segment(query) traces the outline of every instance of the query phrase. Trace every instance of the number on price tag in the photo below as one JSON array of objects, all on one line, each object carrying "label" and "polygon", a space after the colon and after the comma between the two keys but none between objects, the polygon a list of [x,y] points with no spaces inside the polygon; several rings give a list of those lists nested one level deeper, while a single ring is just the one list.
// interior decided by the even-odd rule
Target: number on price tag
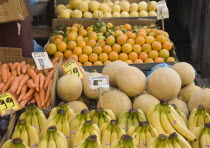
[{"label": "number on price tag", "polygon": [[39,71],[40,70],[53,68],[53,65],[48,56],[47,52],[34,52],[33,51],[32,56],[35,61],[36,65]]},{"label": "number on price tag", "polygon": [[10,113],[7,112],[12,109],[12,110],[16,111],[21,109],[18,103],[17,102],[17,101],[12,94],[8,93],[3,93],[5,94],[1,94],[0,97],[0,110],[1,116],[4,116]]},{"label": "number on price tag", "polygon": [[90,91],[99,91],[100,88],[102,91],[109,91],[109,79],[108,75],[103,75],[105,76],[94,76],[89,78],[89,85]]},{"label": "number on price tag", "polygon": [[80,78],[81,79],[83,79],[84,75],[80,67],[77,62],[76,62],[74,58],[72,58],[68,60],[62,64],[63,72],[64,70],[65,74],[70,75],[74,75]]},{"label": "number on price tag", "polygon": [[157,15],[158,15],[157,19],[159,20],[169,18],[169,11],[165,0],[161,0],[163,1],[159,1],[157,7]]}]

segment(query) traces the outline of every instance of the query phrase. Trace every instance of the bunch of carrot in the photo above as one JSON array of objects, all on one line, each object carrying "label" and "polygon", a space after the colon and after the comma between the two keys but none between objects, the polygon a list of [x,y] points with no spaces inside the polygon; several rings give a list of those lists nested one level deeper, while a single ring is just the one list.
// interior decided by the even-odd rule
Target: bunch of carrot
[{"label": "bunch of carrot", "polygon": [[54,68],[50,69],[47,70],[48,75],[46,76],[44,75],[44,71],[42,70],[38,70],[35,66],[31,65],[28,64],[24,61],[20,63],[17,62],[8,64],[4,63],[5,64],[0,63],[0,93],[10,92],[11,93],[15,96],[21,108],[24,108],[27,104],[32,103],[36,103],[39,108],[49,108],[51,104],[51,90],[53,83],[53,79],[55,71],[56,68],[59,61],[59,58],[54,58],[52,61]]}]

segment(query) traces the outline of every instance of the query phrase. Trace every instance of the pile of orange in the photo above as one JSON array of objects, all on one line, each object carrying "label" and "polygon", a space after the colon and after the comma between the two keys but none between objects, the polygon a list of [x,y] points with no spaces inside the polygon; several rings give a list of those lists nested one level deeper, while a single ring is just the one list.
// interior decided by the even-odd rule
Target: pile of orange
[{"label": "pile of orange", "polygon": [[94,27],[90,26],[85,29],[82,25],[74,24],[70,27],[66,27],[66,36],[60,35],[55,35],[50,38],[50,44],[46,45],[46,50],[49,55],[53,55],[55,57],[62,57],[66,60],[73,57],[78,61],[80,65],[86,66],[95,65],[105,65],[113,61],[117,61],[118,60],[127,62],[128,64],[139,63],[143,63],[164,62],[164,61],[171,62],[176,60],[172,57],[170,57],[170,50],[172,49],[173,45],[169,38],[168,33],[164,31],[156,29],[150,29],[146,27],[139,29],[135,29],[129,24],[118,26],[113,26],[109,30],[113,29],[113,33],[105,37],[104,32],[98,33],[94,32]]}]

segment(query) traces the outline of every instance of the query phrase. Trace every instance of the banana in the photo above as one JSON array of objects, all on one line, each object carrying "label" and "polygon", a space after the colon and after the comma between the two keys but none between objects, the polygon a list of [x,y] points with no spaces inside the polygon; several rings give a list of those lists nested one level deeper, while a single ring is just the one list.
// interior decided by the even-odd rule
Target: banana
[{"label": "banana", "polygon": [[[139,121],[137,115],[136,116],[134,115],[132,120],[133,124],[133,126],[137,126],[139,123]],[[130,126],[128,129],[129,131]]]},{"label": "banana", "polygon": [[62,131],[63,121],[64,115],[59,115],[59,118],[56,124],[56,126],[57,130],[61,132]]},{"label": "banana", "polygon": [[188,124],[188,128],[191,132],[197,125],[197,117],[199,116],[196,115],[197,109],[198,108],[194,109],[191,113],[189,117]]},{"label": "banana", "polygon": [[68,146],[68,144],[66,138],[62,132],[57,131],[57,135],[63,140],[66,146],[67,148]]},{"label": "banana", "polygon": [[109,126],[107,130],[105,132],[104,130],[104,134],[103,132],[101,138],[101,143],[103,148],[110,148],[111,146],[111,139],[110,141],[111,134],[112,126]]},{"label": "banana", "polygon": [[98,125],[99,127],[104,123],[106,123],[104,119],[104,116],[101,112],[99,115],[99,121]]},{"label": "banana", "polygon": [[109,123],[104,123],[100,128],[100,132],[102,133],[106,130],[108,129],[109,125]]},{"label": "banana", "polygon": [[128,135],[132,135],[136,130],[136,128],[139,126],[132,126],[128,129],[127,133]]},{"label": "banana", "polygon": [[152,139],[152,136],[150,132],[149,131],[149,127],[146,127],[145,134],[146,145],[148,146],[149,141]]},{"label": "banana", "polygon": [[48,142],[50,135],[49,137],[50,133],[48,132],[47,132],[43,139],[40,143],[38,147],[39,148],[48,148]]},{"label": "banana", "polygon": [[12,136],[12,139],[16,138],[20,138],[21,132],[21,131],[20,127],[21,129],[20,124],[17,124],[15,128],[15,130]]},{"label": "banana", "polygon": [[31,107],[28,111],[28,115],[27,115],[26,119],[25,119],[28,124],[32,125],[32,117],[33,113]]},{"label": "banana", "polygon": [[31,124],[36,130],[38,135],[40,132],[40,130],[38,118],[36,112],[36,110],[33,110],[32,117],[32,122],[31,120],[32,124]]},{"label": "banana", "polygon": [[36,129],[27,123],[25,123],[25,127],[28,134],[28,145],[33,148],[36,147],[38,147],[39,143],[39,137],[37,133]]},{"label": "banana", "polygon": [[156,148],[159,143],[159,140],[156,138],[152,138],[149,142],[147,147],[150,148]]},{"label": "banana", "polygon": [[186,139],[181,136],[178,136],[177,139],[177,141],[182,148],[192,148],[190,144],[185,140]]},{"label": "banana", "polygon": [[[24,124],[26,123],[21,123],[22,127],[22,128],[21,132],[20,137],[25,144],[28,145],[29,145],[29,137],[28,133]],[[26,121],[22,121],[20,122],[24,122]]]},{"label": "banana", "polygon": [[132,135],[133,141],[135,146],[138,148],[140,147],[140,139],[139,141],[140,136],[139,132],[134,132]]},{"label": "banana", "polygon": [[[91,135],[90,131],[92,130],[90,126],[85,126],[83,131],[84,135],[83,133],[83,139],[79,141],[83,141],[82,140],[87,138]],[[78,131],[79,131],[79,130],[78,129]]]},{"label": "banana", "polygon": [[70,134],[70,129],[67,118],[67,114],[63,114],[65,115],[61,115],[63,116],[62,125],[61,131],[64,135],[66,138],[68,145],[70,141],[70,136],[69,138]]},{"label": "banana", "polygon": [[167,144],[168,148],[173,148],[172,140],[167,140]]},{"label": "banana", "polygon": [[176,148],[182,148],[178,142],[176,141],[178,140],[172,140],[173,147]]},{"label": "banana", "polygon": [[203,127],[197,127],[193,129],[192,132],[196,137],[197,140],[195,141],[193,141],[189,144],[191,144],[192,148],[199,148],[200,147],[199,143],[200,145],[200,137]]},{"label": "banana", "polygon": [[128,118],[130,114],[127,112],[122,112],[118,118],[118,121],[120,126],[123,130],[127,131],[126,127],[127,127]]},{"label": "banana", "polygon": [[115,126],[113,126],[111,133],[111,138],[110,136],[111,140],[111,147],[118,138],[118,136],[117,127]]},{"label": "banana", "polygon": [[209,144],[208,142],[208,137],[209,139],[208,130],[207,128],[204,128],[200,136],[200,147],[202,148],[209,147],[210,142]]},{"label": "banana", "polygon": [[74,139],[74,142],[73,147],[78,147],[78,145],[84,138],[84,137],[83,133],[88,132],[89,134],[89,132],[86,128],[86,126],[81,125],[78,130],[76,135]]},{"label": "banana", "polygon": [[56,144],[54,140],[53,132],[51,132],[49,136],[48,147],[46,148],[56,148]]},{"label": "banana", "polygon": [[199,115],[198,113],[197,123],[197,127],[204,127],[205,121],[204,120],[204,116],[201,112]]},{"label": "banana", "polygon": [[137,109],[137,117],[139,122],[147,121],[146,117],[144,113],[144,112],[139,109]]},{"label": "banana", "polygon": [[139,143],[141,148],[146,148],[147,143],[146,145],[145,132],[145,128],[141,130],[139,140],[140,142]]},{"label": "banana", "polygon": [[160,104],[155,104],[157,105],[152,105],[152,106],[148,108],[147,113],[147,118],[149,123],[151,123],[152,118],[151,118],[153,113],[159,105]]},{"label": "banana", "polygon": [[131,115],[129,116],[127,121],[126,132],[132,125],[133,127],[133,119],[132,121],[133,117],[133,114],[129,114]]},{"label": "banana", "polygon": [[12,146],[12,140],[7,140],[2,146],[2,148],[11,148]]},{"label": "banana", "polygon": [[35,108],[36,110],[36,112],[39,124],[40,131],[42,131],[43,128],[47,120],[45,115],[44,115],[43,111],[37,108]]},{"label": "banana", "polygon": [[101,136],[101,132],[99,128],[96,124],[92,124],[92,126],[93,130],[97,132],[99,136]]},{"label": "banana", "polygon": [[92,119],[97,113],[97,111],[95,110],[91,110],[89,114],[90,118]]},{"label": "banana", "polygon": [[93,123],[97,125],[99,125],[99,117],[100,115],[99,114],[95,114],[92,118],[90,117]]},{"label": "banana", "polygon": [[116,120],[116,117],[112,110],[106,109],[104,109],[105,113],[110,117],[111,117],[112,120]]},{"label": "banana", "polygon": [[112,119],[113,120],[111,117],[106,115],[105,112],[103,112],[104,118],[105,123],[109,123]]},{"label": "banana", "polygon": [[158,137],[159,134],[158,133],[156,129],[151,125],[150,124],[150,129],[149,130],[153,138],[154,137]]},{"label": "banana", "polygon": [[21,114],[19,118],[20,119],[26,119],[28,115],[28,109],[26,109],[26,111]]},{"label": "banana", "polygon": [[210,116],[206,111],[205,113],[205,118],[204,116],[205,123],[206,123],[210,122]]}]

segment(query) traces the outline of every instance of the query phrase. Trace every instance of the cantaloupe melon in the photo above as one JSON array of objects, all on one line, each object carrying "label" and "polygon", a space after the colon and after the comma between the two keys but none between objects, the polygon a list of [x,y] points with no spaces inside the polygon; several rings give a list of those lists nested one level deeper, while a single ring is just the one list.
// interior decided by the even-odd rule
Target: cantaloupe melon
[{"label": "cantaloupe melon", "polygon": [[137,68],[132,66],[131,66],[124,68],[124,67],[119,69],[116,74],[116,79],[118,88],[130,97],[136,96],[140,94],[145,90],[146,84],[146,78],[143,72]]},{"label": "cantaloupe melon", "polygon": [[159,104],[160,102],[157,98],[149,94],[145,94],[147,93],[143,94],[134,99],[133,106],[133,108],[142,110],[145,114],[146,114],[149,107],[156,104]]},{"label": "cantaloupe melon", "polygon": [[182,88],[179,93],[179,97],[181,97],[183,101],[185,101],[187,104],[190,98],[197,90],[201,89],[201,88],[193,83],[191,84],[190,84]]},{"label": "cantaloupe melon", "polygon": [[195,77],[195,72],[193,67],[189,64],[185,62],[181,62],[179,63],[178,63],[172,66],[172,69],[176,71],[179,75],[181,79],[182,83],[182,87],[183,86],[190,84],[194,81]]},{"label": "cantaloupe melon", "polygon": [[67,103],[70,108],[76,113],[80,113],[82,111],[80,110],[87,109],[89,108],[82,102],[80,101],[71,101],[73,102],[69,102]]},{"label": "cantaloupe melon", "polygon": [[86,73],[85,79],[84,77],[82,81],[83,87],[83,93],[89,98],[94,99],[98,99],[99,97],[99,92],[96,92],[90,91],[89,85],[89,81],[90,77],[97,76],[102,76],[102,74],[100,73],[95,72],[91,73]]},{"label": "cantaloupe melon", "polygon": [[161,67],[157,69],[150,74],[148,80],[148,87],[149,93],[161,100],[164,99],[171,100],[169,99],[175,98],[178,94],[181,88],[181,80],[177,72],[170,68],[162,67]]},{"label": "cantaloupe melon", "polygon": [[210,114],[210,89],[206,88],[203,88],[199,90],[194,93],[190,99],[188,103],[188,106],[191,112],[194,108],[196,108],[200,105],[203,105],[206,109],[209,114]]},{"label": "cantaloupe melon", "polygon": [[108,64],[103,68],[102,73],[104,75],[108,75],[109,77],[110,85],[114,87],[117,87],[116,76],[116,72],[117,74],[118,69],[125,67],[128,67],[128,64],[124,62],[120,61],[114,61],[116,62],[112,62]]},{"label": "cantaloupe melon", "polygon": [[80,79],[80,78],[77,77],[73,75],[65,75],[63,76],[58,80],[57,85],[57,93],[59,97],[59,98],[66,102],[74,101],[78,99],[81,95],[82,91],[82,83]]},{"label": "cantaloupe melon", "polygon": [[186,116],[187,118],[189,115],[189,110],[187,104],[183,101],[177,98],[173,98],[175,99],[169,100],[169,104],[175,104],[179,110],[183,112]]},{"label": "cantaloupe melon", "polygon": [[[112,110],[116,116],[117,117],[119,116],[121,112],[125,111],[129,111],[132,107],[132,104],[129,98],[126,94],[122,92],[117,90],[113,90],[113,91],[106,92],[106,93],[102,95],[102,104],[103,104],[102,106],[103,108]],[[100,102],[98,102],[97,108],[101,107],[100,106]]]}]

